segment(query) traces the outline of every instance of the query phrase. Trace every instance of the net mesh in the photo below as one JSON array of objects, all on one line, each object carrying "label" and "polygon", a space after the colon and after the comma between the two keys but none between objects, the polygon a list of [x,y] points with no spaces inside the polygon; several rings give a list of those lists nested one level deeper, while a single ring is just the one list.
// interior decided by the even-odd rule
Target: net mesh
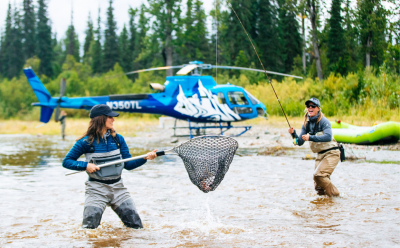
[{"label": "net mesh", "polygon": [[190,140],[173,149],[181,158],[183,161],[191,182],[199,188],[203,192],[207,193],[216,189],[223,179],[228,170],[238,146],[238,142],[233,138],[222,136],[202,136]]}]

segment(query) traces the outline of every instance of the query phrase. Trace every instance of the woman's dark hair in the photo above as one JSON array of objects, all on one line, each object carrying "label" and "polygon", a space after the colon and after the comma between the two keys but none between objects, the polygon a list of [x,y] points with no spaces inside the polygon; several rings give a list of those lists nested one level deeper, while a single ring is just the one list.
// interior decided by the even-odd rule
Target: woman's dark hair
[{"label": "woman's dark hair", "polygon": [[88,136],[88,140],[89,144],[92,144],[95,138],[97,139],[97,143],[99,143],[100,138],[102,137],[103,133],[106,128],[106,124],[105,126],[108,117],[104,115],[100,116],[98,116],[91,119],[87,130],[82,136],[77,139],[78,140],[86,136]]}]

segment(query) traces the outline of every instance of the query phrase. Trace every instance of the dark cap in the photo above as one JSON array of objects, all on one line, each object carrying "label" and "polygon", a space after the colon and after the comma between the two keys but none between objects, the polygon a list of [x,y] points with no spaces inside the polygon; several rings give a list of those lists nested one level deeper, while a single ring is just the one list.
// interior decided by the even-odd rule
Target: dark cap
[{"label": "dark cap", "polygon": [[320,108],[321,107],[320,102],[318,99],[313,97],[314,98],[311,98],[305,102],[305,105],[308,105],[309,102],[311,102],[318,106]]},{"label": "dark cap", "polygon": [[104,115],[112,117],[116,117],[120,115],[119,114],[115,112],[113,112],[109,106],[104,104],[99,104],[92,107],[92,109],[90,111],[90,118],[93,118]]}]

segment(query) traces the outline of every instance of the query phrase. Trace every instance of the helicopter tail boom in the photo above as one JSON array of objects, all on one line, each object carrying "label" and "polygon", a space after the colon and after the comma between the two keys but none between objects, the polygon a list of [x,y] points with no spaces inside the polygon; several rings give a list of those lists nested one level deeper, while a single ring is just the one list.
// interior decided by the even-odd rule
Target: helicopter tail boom
[{"label": "helicopter tail boom", "polygon": [[50,94],[43,84],[31,68],[25,68],[23,71],[27,78],[29,83],[33,90],[36,96],[40,103],[36,104],[32,104],[36,106],[41,106],[41,114],[40,121],[44,123],[48,123],[51,117],[54,110],[54,108],[46,105],[49,105],[51,98],[52,98]]}]

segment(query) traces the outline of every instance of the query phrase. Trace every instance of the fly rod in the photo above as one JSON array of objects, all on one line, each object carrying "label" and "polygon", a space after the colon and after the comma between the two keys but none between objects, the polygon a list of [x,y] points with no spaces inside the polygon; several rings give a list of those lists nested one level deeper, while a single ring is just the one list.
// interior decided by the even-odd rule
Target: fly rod
[{"label": "fly rod", "polygon": [[[279,104],[282,111],[288,124],[289,128],[291,128],[291,126],[289,122],[285,112],[280,101],[271,81],[263,64],[255,47],[248,33],[245,28],[236,12],[233,8],[230,2],[228,0],[228,3],[230,7],[236,16],[239,21],[249,40],[255,52],[267,78],[271,86]],[[293,134],[291,134],[291,135],[293,139],[298,138],[298,134],[297,136],[295,129]]]}]

